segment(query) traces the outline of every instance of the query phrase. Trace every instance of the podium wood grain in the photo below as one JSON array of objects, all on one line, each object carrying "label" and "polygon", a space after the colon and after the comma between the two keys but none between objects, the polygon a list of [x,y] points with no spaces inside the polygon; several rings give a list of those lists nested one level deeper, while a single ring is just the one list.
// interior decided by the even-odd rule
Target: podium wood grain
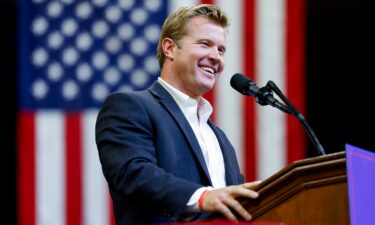
[{"label": "podium wood grain", "polygon": [[[336,153],[300,160],[290,164],[272,176],[265,180],[254,189],[260,194],[257,200],[240,200],[241,203],[253,217],[253,221],[259,222],[263,221],[272,222],[277,222],[291,224],[328,224],[343,225],[350,224],[346,166],[345,151]],[[218,217],[217,214],[214,218]]]},{"label": "podium wood grain", "polygon": [[255,201],[242,201],[242,203],[249,212],[253,215],[254,221],[266,221],[292,223],[323,224],[350,224],[347,183],[345,152],[336,153],[297,161],[289,165],[260,184],[256,189],[260,193],[259,198]]}]

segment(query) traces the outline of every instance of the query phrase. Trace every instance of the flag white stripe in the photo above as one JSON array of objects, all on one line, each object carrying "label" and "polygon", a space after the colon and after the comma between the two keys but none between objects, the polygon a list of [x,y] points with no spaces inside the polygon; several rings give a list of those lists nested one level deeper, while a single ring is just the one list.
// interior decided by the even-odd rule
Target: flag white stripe
[{"label": "flag white stripe", "polygon": [[84,178],[83,187],[83,198],[84,206],[83,210],[84,214],[84,225],[106,225],[109,221],[109,196],[106,182],[102,172],[95,140],[95,124],[98,112],[97,110],[88,110],[83,113],[82,118],[82,122],[83,130],[82,128],[83,148],[83,180]]},{"label": "flag white stripe", "polygon": [[197,5],[199,2],[199,0],[177,0],[179,1],[173,0],[169,0],[168,4],[169,8],[168,10],[169,10],[168,14],[173,11],[181,7],[192,6]]},{"label": "flag white stripe", "polygon": [[65,225],[65,163],[64,126],[64,118],[62,113],[58,111],[39,111],[36,115],[36,181],[36,202],[37,206],[36,224],[41,225]]},{"label": "flag white stripe", "polygon": [[[273,80],[283,90],[284,76],[284,31],[285,27],[284,18],[284,0],[258,0],[256,6],[257,15],[256,48],[256,55],[257,85],[264,86],[269,80]],[[285,125],[283,113],[269,106],[265,107],[261,107],[257,106],[257,115],[259,115],[257,122],[257,130],[258,150],[258,162],[259,179],[264,179],[272,175],[284,166],[286,151],[284,141]]]},{"label": "flag white stripe", "polygon": [[236,5],[232,1],[222,0],[217,0],[216,3],[223,9],[224,9],[230,19],[230,27],[228,28],[227,43],[228,48],[225,54],[225,69],[222,74],[216,85],[215,94],[217,101],[215,104],[214,112],[216,116],[218,126],[224,130],[235,149],[241,170],[243,171],[244,160],[243,151],[243,127],[242,96],[231,88],[230,84],[230,80],[233,74],[241,71],[243,67],[241,59],[242,51],[242,43],[243,39],[242,28],[242,1],[238,1]]}]

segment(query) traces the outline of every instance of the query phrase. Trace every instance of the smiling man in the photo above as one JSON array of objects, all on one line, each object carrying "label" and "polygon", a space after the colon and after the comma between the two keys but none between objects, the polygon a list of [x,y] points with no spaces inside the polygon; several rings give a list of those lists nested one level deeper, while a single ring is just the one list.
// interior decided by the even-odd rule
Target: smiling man
[{"label": "smiling man", "polygon": [[96,126],[96,140],[103,172],[109,186],[117,225],[134,224],[149,224],[202,219],[210,212],[219,212],[231,220],[243,219],[250,220],[251,216],[236,199],[240,198],[255,198],[259,195],[251,189],[260,182],[245,183],[239,168],[234,150],[226,136],[209,118],[213,110],[211,104],[201,96],[212,88],[223,70],[228,20],[222,10],[213,5],[201,5],[193,7],[184,7],[172,13],[165,21],[162,29],[158,46],[158,57],[161,69],[161,77],[147,90],[136,92],[120,92],[109,95],[99,113]]}]

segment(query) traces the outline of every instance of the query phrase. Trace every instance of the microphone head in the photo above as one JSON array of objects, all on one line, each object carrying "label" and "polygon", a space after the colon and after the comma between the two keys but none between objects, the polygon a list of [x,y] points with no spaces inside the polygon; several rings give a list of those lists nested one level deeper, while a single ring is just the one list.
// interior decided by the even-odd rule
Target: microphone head
[{"label": "microphone head", "polygon": [[239,73],[237,73],[233,75],[230,81],[230,84],[232,87],[233,88],[239,92],[244,95],[248,95],[253,96],[257,93],[258,89],[256,85],[252,80],[245,76]]}]

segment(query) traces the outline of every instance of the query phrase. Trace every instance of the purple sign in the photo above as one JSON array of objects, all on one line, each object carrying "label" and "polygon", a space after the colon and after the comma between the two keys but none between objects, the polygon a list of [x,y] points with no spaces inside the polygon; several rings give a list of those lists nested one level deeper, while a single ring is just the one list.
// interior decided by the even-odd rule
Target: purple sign
[{"label": "purple sign", "polygon": [[350,216],[351,225],[375,225],[375,153],[347,144],[346,147],[346,157],[348,181],[349,200]]}]

